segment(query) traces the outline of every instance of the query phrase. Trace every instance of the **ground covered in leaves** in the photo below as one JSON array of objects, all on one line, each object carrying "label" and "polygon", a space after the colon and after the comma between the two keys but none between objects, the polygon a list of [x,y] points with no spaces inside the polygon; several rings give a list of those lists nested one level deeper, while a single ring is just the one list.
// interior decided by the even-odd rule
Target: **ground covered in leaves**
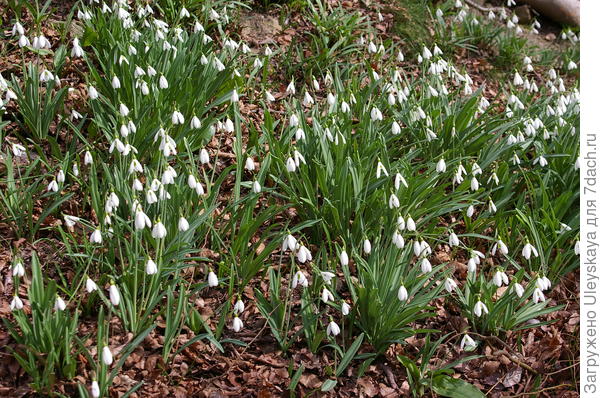
[{"label": "ground covered in leaves", "polygon": [[[364,368],[358,360],[352,362],[337,379],[335,391],[322,392],[323,383],[333,377],[338,359],[335,349],[323,349],[314,354],[299,338],[283,353],[255,304],[255,290],[268,291],[270,285],[262,278],[256,278],[244,289],[246,308],[242,317],[244,328],[238,334],[226,327],[221,351],[206,339],[188,343],[196,335],[190,329],[177,336],[175,346],[181,348],[167,365],[162,356],[164,320],[158,319],[156,328],[126,357],[122,369],[112,382],[111,396],[120,397],[142,380],[144,384],[130,397],[268,397],[291,396],[289,384],[295,382],[297,396],[376,397],[396,397],[411,396],[406,370],[396,359],[398,355],[416,356],[425,343],[426,337],[420,334],[407,339],[405,344],[394,344],[381,356]],[[481,356],[453,368],[458,374],[490,397],[577,397],[579,351],[579,273],[574,271],[565,275],[546,297],[551,303],[565,306],[536,321],[553,321],[538,328],[508,333],[500,338],[470,334],[482,343],[476,352]],[[276,99],[285,98],[290,77],[300,76],[301,71],[289,72],[286,65],[295,64],[301,70],[303,60],[316,56],[308,42],[317,29],[306,16],[302,4],[255,4],[238,14],[226,33],[247,43],[254,52],[263,51],[267,45],[281,50],[272,62],[276,71],[269,75],[271,92]],[[12,319],[10,303],[14,293],[11,265],[16,249],[27,263],[33,251],[38,252],[47,277],[60,277],[54,269],[61,268],[64,275],[73,275],[77,270],[64,256],[65,248],[53,228],[63,222],[57,213],[45,218],[35,241],[19,238],[0,219],[0,318]],[[414,1],[395,1],[384,4],[348,0],[332,3],[367,17],[380,37],[405,44],[406,58],[419,47],[410,43],[417,37],[424,43],[435,33],[429,10],[425,14]],[[513,70],[495,62],[503,55],[481,42],[479,47],[466,46],[452,55],[454,63],[463,67],[489,99],[499,96],[498,79],[509,75]],[[416,322],[415,328],[434,329],[447,338],[430,362],[434,366],[450,363],[464,356],[459,347],[466,321],[459,308],[434,302],[436,317]],[[36,397],[29,384],[31,380],[11,354],[20,349],[4,326],[0,324],[0,397]],[[86,95],[85,63],[74,60],[67,65],[64,79],[73,89],[67,96],[65,108],[76,107]],[[545,54],[565,52],[573,44],[559,39],[561,29],[544,20],[541,34],[530,40]],[[71,3],[54,1],[51,6],[52,12],[44,27],[44,34],[53,42],[60,41],[62,24],[70,21]],[[235,163],[234,136],[215,136],[207,146],[217,159],[215,166],[220,171]],[[225,293],[206,291],[193,304],[210,328],[216,326],[215,310],[228,298]],[[76,377],[71,380],[57,380],[55,390],[64,396],[77,396],[77,384],[88,385],[91,377],[86,357],[80,355]],[[450,258],[448,244],[438,244],[431,259],[434,265],[449,261],[459,279],[466,279],[468,258]],[[240,112],[245,121],[242,139],[249,140],[249,126],[259,127],[266,122],[262,108],[241,99]],[[0,42],[0,71],[5,76],[19,70],[22,55],[18,48]],[[114,356],[134,338],[115,317],[110,321]],[[77,186],[71,186],[72,198],[62,206],[65,214],[76,214],[81,205]],[[94,335],[96,318],[82,313],[79,328],[80,336]],[[224,203],[236,185],[232,175],[223,184],[219,201]],[[289,208],[271,222],[298,222],[295,209]],[[4,36],[9,37],[11,10],[1,11]],[[69,136],[63,131],[55,131],[58,147],[69,146]],[[2,138],[15,136],[11,132],[21,127],[10,119]],[[40,216],[48,201],[40,197],[35,204],[35,213]],[[97,341],[90,338],[81,342],[93,355]],[[405,71],[416,76],[421,70],[406,60]],[[218,259],[220,254],[200,248],[202,257]],[[285,106],[272,103],[271,113],[286,112]],[[333,64],[353,63],[357,60],[340,57]],[[295,295],[291,305],[301,307],[301,295]],[[339,290],[341,297],[350,297],[347,287]],[[243,341],[244,346],[228,342],[227,338]],[[373,350],[365,343],[358,354]],[[68,36],[77,34],[75,28],[66,30]],[[327,95],[326,89],[317,93],[323,100]],[[304,370],[293,380],[299,365]],[[294,51],[302,48],[302,58]],[[278,254],[273,254],[271,260],[276,262]],[[260,76],[244,77],[259,80]],[[222,214],[224,223],[229,215]],[[185,269],[191,276],[193,269]]]}]

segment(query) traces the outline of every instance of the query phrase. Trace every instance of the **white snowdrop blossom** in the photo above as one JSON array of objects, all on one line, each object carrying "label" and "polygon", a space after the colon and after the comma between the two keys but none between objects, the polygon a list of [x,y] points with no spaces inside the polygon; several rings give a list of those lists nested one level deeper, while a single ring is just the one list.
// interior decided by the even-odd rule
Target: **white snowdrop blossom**
[{"label": "white snowdrop blossom", "polygon": [[478,300],[474,307],[473,312],[477,317],[481,317],[484,314],[488,314],[489,312],[487,307],[483,302],[479,301]]},{"label": "white snowdrop blossom", "polygon": [[406,287],[403,285],[401,285],[398,291],[398,293],[397,295],[399,300],[402,301],[407,301],[408,299],[408,293]]}]

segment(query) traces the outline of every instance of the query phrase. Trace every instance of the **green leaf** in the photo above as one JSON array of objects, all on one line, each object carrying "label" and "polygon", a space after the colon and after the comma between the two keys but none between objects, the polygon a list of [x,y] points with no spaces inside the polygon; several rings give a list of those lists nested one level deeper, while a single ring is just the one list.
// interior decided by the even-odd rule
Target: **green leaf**
[{"label": "green leaf", "polygon": [[436,375],[432,381],[432,388],[435,393],[445,397],[456,398],[481,398],[485,397],[481,391],[471,384],[461,379],[456,379],[446,375]]},{"label": "green leaf", "polygon": [[321,387],[321,391],[323,392],[327,392],[331,390],[336,386],[337,382],[337,380],[335,380],[329,379],[325,381]]},{"label": "green leaf", "polygon": [[336,372],[336,376],[339,377],[355,356],[357,352],[361,345],[364,338],[364,333],[361,333],[355,340],[348,350],[346,352],[342,358],[337,368]]}]

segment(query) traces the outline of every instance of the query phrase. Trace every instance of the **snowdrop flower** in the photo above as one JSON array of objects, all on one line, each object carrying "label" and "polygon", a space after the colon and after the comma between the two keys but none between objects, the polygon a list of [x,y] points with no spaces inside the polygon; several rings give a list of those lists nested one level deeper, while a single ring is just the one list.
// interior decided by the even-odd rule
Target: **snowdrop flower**
[{"label": "snowdrop flower", "polygon": [[498,269],[495,274],[494,273],[493,280],[494,284],[498,287],[500,287],[504,284],[508,285],[509,284],[508,277],[505,272],[501,269]]},{"label": "snowdrop flower", "polygon": [[334,297],[330,291],[326,288],[323,288],[321,296],[322,301],[325,303],[326,303],[329,301],[335,301]]},{"label": "snowdrop flower", "polygon": [[23,265],[21,261],[19,260],[14,264],[12,272],[13,277],[14,276],[23,277],[25,273],[25,270]]},{"label": "snowdrop flower", "polygon": [[422,55],[423,59],[430,59],[432,56],[432,54],[430,50],[425,46],[423,48]]},{"label": "snowdrop flower", "polygon": [[293,157],[292,159],[291,157],[287,159],[286,164],[286,168],[288,172],[292,173],[296,171],[296,162],[295,164]]},{"label": "snowdrop flower", "polygon": [[473,177],[471,181],[470,187],[472,191],[477,191],[479,188],[479,183],[475,176]]},{"label": "snowdrop flower", "polygon": [[201,123],[198,117],[194,115],[191,120],[190,124],[190,128],[194,129],[198,129],[201,127]]},{"label": "snowdrop flower", "polygon": [[312,255],[308,249],[303,245],[301,245],[298,249],[296,254],[298,262],[302,264],[306,262],[307,261],[311,261],[312,259]]},{"label": "snowdrop flower", "polygon": [[284,239],[282,247],[282,251],[290,250],[294,251],[296,250],[297,242],[296,238],[295,238],[290,234],[288,234]]},{"label": "snowdrop flower", "polygon": [[447,292],[448,291],[450,293],[454,291],[457,287],[457,283],[452,279],[451,278],[447,278],[444,283],[444,286]]},{"label": "snowdrop flower", "polygon": [[577,256],[581,255],[580,254],[580,244],[579,240],[577,240],[574,245],[574,251]]},{"label": "snowdrop flower", "polygon": [[335,274],[331,272],[326,271],[322,271],[321,274],[321,276],[326,284],[330,285],[331,284],[331,280],[335,277]]},{"label": "snowdrop flower", "polygon": [[265,97],[268,102],[274,102],[276,100],[274,96],[268,91],[265,92]]},{"label": "snowdrop flower", "polygon": [[19,296],[15,294],[13,297],[12,301],[11,299],[10,307],[11,311],[20,310],[23,308],[23,303]]},{"label": "snowdrop flower", "polygon": [[146,193],[146,202],[149,204],[153,204],[158,202],[158,198],[153,190],[148,190]]},{"label": "snowdrop flower", "polygon": [[19,157],[26,153],[26,149],[22,145],[13,143],[11,146],[12,152],[15,157]]},{"label": "snowdrop flower", "polygon": [[109,366],[112,364],[113,360],[113,356],[111,351],[109,347],[108,346],[104,346],[102,352],[102,360],[105,365]]},{"label": "snowdrop flower", "polygon": [[489,312],[487,307],[483,302],[479,301],[475,304],[473,311],[475,316],[480,317],[484,314],[488,314]]},{"label": "snowdrop flower", "polygon": [[147,275],[153,275],[157,273],[158,271],[157,264],[150,258],[148,258],[146,264],[145,270]]},{"label": "snowdrop flower", "polygon": [[442,173],[446,171],[446,164],[443,158],[439,160],[436,165],[436,170],[438,173]]},{"label": "snowdrop flower", "polygon": [[184,122],[184,117],[178,110],[174,111],[172,115],[171,120],[174,125],[183,124]]},{"label": "snowdrop flower", "polygon": [[403,176],[399,173],[397,173],[395,177],[395,181],[394,185],[396,190],[397,190],[400,188],[400,184],[401,184],[408,188],[408,185],[406,181]]},{"label": "snowdrop flower", "polygon": [[236,89],[235,88],[232,92],[231,97],[231,102],[234,103],[239,101],[239,95]]},{"label": "snowdrop flower", "polygon": [[83,48],[80,46],[78,37],[73,40],[73,46],[71,52],[71,57],[75,58],[80,57],[82,57],[84,53]]},{"label": "snowdrop flower", "polygon": [[340,328],[335,321],[331,320],[327,327],[327,329],[326,331],[328,336],[332,336],[334,337],[340,334],[341,331]]},{"label": "snowdrop flower", "polygon": [[94,291],[98,289],[98,287],[96,283],[90,278],[88,277],[86,281],[86,289],[88,293],[92,293]]},{"label": "snowdrop flower", "polygon": [[243,312],[245,310],[245,306],[241,298],[238,298],[238,299],[235,304],[233,309],[234,313],[238,314]]},{"label": "snowdrop flower", "polygon": [[57,296],[55,300],[54,309],[56,311],[64,311],[66,308],[66,304],[63,299],[59,296]]},{"label": "snowdrop flower", "polygon": [[373,107],[370,113],[371,119],[373,121],[379,121],[383,120],[383,116],[381,112],[377,107]]},{"label": "snowdrop flower", "polygon": [[286,89],[286,93],[294,95],[296,92],[296,90],[295,85],[293,79],[288,85]]},{"label": "snowdrop flower", "polygon": [[506,256],[507,255],[509,251],[508,248],[504,242],[500,239],[498,239],[494,245],[492,247],[491,251],[492,255],[495,255],[496,251],[499,249],[501,254],[505,255]]},{"label": "snowdrop flower", "polygon": [[81,218],[69,215],[65,215],[63,216],[65,223],[65,225],[69,228],[71,228],[75,226],[75,225],[80,219]]},{"label": "snowdrop flower", "polygon": [[371,244],[372,243],[368,240],[370,239],[364,239],[363,244],[363,250],[366,255],[368,255],[370,254],[372,249]]},{"label": "snowdrop flower", "polygon": [[298,128],[295,133],[296,142],[297,141],[299,141],[305,139],[306,137],[304,130],[300,128]]},{"label": "snowdrop flower", "polygon": [[99,398],[100,396],[100,390],[98,382],[95,380],[93,380],[91,384],[90,391],[91,389],[91,394],[93,398]]},{"label": "snowdrop flower", "polygon": [[525,259],[529,260],[531,258],[531,254],[532,254],[536,257],[538,257],[538,252],[536,248],[528,242],[524,245],[524,246],[522,250],[522,255]]},{"label": "snowdrop flower", "polygon": [[34,36],[33,41],[33,45],[31,46],[35,49],[49,49],[51,48],[51,44],[48,40],[44,35],[40,35],[38,36]]},{"label": "snowdrop flower", "polygon": [[184,232],[188,230],[189,228],[189,223],[183,216],[179,218],[178,225],[178,229],[180,232]]},{"label": "snowdrop flower", "polygon": [[397,208],[401,207],[400,206],[400,203],[398,197],[394,194],[392,193],[390,196],[388,203],[390,209]]},{"label": "snowdrop flower", "polygon": [[47,191],[50,192],[50,191],[54,192],[58,192],[58,185],[56,180],[54,179],[48,184],[47,189]]},{"label": "snowdrop flower", "polygon": [[543,277],[538,277],[536,281],[536,287],[543,291],[550,289],[551,285],[551,281],[546,277],[545,276]]},{"label": "snowdrop flower", "polygon": [[152,230],[152,237],[156,239],[162,239],[167,236],[167,231],[165,227],[160,220],[154,225],[154,226]]},{"label": "snowdrop flower", "polygon": [[533,300],[537,305],[537,303],[545,301],[545,297],[541,289],[537,288],[536,288],[533,293]]},{"label": "snowdrop flower", "polygon": [[429,273],[432,271],[432,267],[431,264],[428,259],[424,257],[421,262],[421,269],[422,273]]},{"label": "snowdrop flower", "polygon": [[343,316],[347,316],[350,313],[351,309],[350,305],[344,301],[341,306],[341,311]]},{"label": "snowdrop flower", "polygon": [[520,283],[516,283],[513,288],[513,290],[518,297],[520,298],[522,297],[524,293],[524,289],[522,285]]},{"label": "snowdrop flower", "polygon": [[488,205],[488,211],[493,214],[496,213],[497,209],[495,204],[490,197]]},{"label": "snowdrop flower", "polygon": [[575,62],[571,61],[570,60],[567,66],[567,69],[570,70],[574,70],[578,68],[577,64]]},{"label": "snowdrop flower", "polygon": [[255,180],[252,185],[252,189],[253,193],[257,194],[260,193],[262,188],[260,184],[257,180]]},{"label": "snowdrop flower", "polygon": [[95,229],[91,235],[90,236],[90,242],[92,243],[101,244],[102,242],[102,235],[100,229]]},{"label": "snowdrop flower", "polygon": [[404,285],[401,285],[398,291],[398,293],[397,295],[399,300],[402,301],[406,301],[408,298],[408,294],[407,290]]},{"label": "snowdrop flower", "polygon": [[111,282],[111,284],[109,288],[109,297],[111,302],[113,306],[119,306],[120,302],[120,293],[117,287],[114,283]]},{"label": "snowdrop flower", "polygon": [[516,87],[517,86],[523,85],[524,82],[522,78],[518,72],[515,72],[515,74],[513,79],[513,83]]},{"label": "snowdrop flower", "polygon": [[392,243],[394,243],[398,249],[403,249],[405,245],[405,242],[403,237],[398,231],[394,231],[393,235],[392,236]]},{"label": "snowdrop flower", "polygon": [[23,47],[30,46],[31,44],[29,40],[25,35],[21,35],[18,41],[18,46],[22,48]]},{"label": "snowdrop flower", "polygon": [[477,345],[475,341],[467,334],[465,334],[461,341],[460,346],[461,350],[464,350],[465,348],[469,351],[472,349],[476,348]]},{"label": "snowdrop flower", "polygon": [[544,167],[547,166],[548,162],[544,156],[539,156],[538,158],[534,159],[533,163],[534,165],[539,163],[540,167]]},{"label": "snowdrop flower", "polygon": [[369,53],[373,53],[373,54],[377,52],[377,47],[371,40],[368,45],[368,49]]},{"label": "snowdrop flower", "polygon": [[18,34],[20,35],[24,35],[25,33],[25,31],[22,25],[17,21],[13,26],[11,31],[11,35],[14,36]]},{"label": "snowdrop flower", "polygon": [[454,232],[451,232],[449,236],[449,246],[451,247],[455,246],[459,246],[460,242],[457,236]]},{"label": "snowdrop flower", "polygon": [[233,320],[233,325],[232,325],[234,332],[238,333],[243,327],[243,323],[236,313]]},{"label": "snowdrop flower", "polygon": [[389,174],[385,167],[381,161],[378,161],[376,169],[376,177],[379,178],[380,178],[382,173],[386,175],[385,176],[389,177]]},{"label": "snowdrop flower", "polygon": [[303,272],[299,270],[295,274],[292,281],[292,288],[294,289],[298,286],[307,287],[308,285],[308,281],[306,277]]}]

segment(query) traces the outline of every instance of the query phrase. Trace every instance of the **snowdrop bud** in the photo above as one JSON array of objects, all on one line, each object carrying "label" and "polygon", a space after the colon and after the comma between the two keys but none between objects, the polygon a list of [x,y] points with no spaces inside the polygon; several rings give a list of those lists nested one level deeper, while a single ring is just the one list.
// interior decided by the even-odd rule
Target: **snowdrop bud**
[{"label": "snowdrop bud", "polygon": [[13,297],[12,301],[11,299],[10,307],[11,311],[20,310],[23,308],[23,303],[19,296],[15,294]]},{"label": "snowdrop bud", "polygon": [[414,221],[411,216],[409,216],[406,222],[406,229],[409,231],[416,231],[416,225]]},{"label": "snowdrop bud", "polygon": [[350,313],[351,309],[350,305],[344,301],[341,306],[341,311],[343,316],[347,316]]},{"label": "snowdrop bud", "polygon": [[446,171],[446,164],[443,158],[439,160],[436,165],[436,170],[438,173],[442,173]]},{"label": "snowdrop bud", "polygon": [[112,364],[113,360],[113,356],[111,351],[109,347],[108,346],[104,346],[102,352],[102,360],[105,365],[109,366]]},{"label": "snowdrop bud", "polygon": [[152,237],[156,239],[163,239],[167,234],[166,228],[165,227],[160,220],[154,225],[154,226],[152,230]]},{"label": "snowdrop bud", "polygon": [[113,306],[119,306],[120,302],[120,293],[117,287],[114,283],[111,283],[110,287],[109,288],[109,297],[111,302]]},{"label": "snowdrop bud", "polygon": [[88,293],[92,293],[94,291],[98,289],[98,287],[96,283],[90,278],[88,277],[86,281],[86,289]]},{"label": "snowdrop bud", "polygon": [[119,78],[117,76],[113,76],[111,83],[112,87],[115,89],[119,89],[121,86]]},{"label": "snowdrop bud", "polygon": [[260,193],[262,189],[262,188],[260,184],[257,180],[255,180],[252,185],[252,191],[256,194]]},{"label": "snowdrop bud", "polygon": [[248,157],[245,162],[245,169],[249,171],[254,171],[255,169],[255,164],[254,160],[250,157]]},{"label": "snowdrop bud", "polygon": [[208,151],[204,148],[203,147],[200,153],[200,160],[201,164],[206,164],[210,162],[210,159]]},{"label": "snowdrop bud", "polygon": [[473,205],[470,205],[467,210],[466,214],[468,215],[466,216],[470,218],[474,215],[475,209]]},{"label": "snowdrop bud", "polygon": [[343,266],[347,266],[349,263],[349,258],[347,252],[344,250],[343,249],[339,256],[340,264]]},{"label": "snowdrop bud", "polygon": [[99,398],[100,396],[100,390],[98,382],[95,380],[93,380],[90,387],[91,393],[92,398]]},{"label": "snowdrop bud", "polygon": [[296,171],[296,165],[293,158],[292,159],[291,157],[287,159],[286,164],[286,168],[288,172],[292,173]]},{"label": "snowdrop bud", "polygon": [[208,283],[209,287],[214,287],[218,286],[219,282],[217,275],[211,270],[210,271],[208,277]]},{"label": "snowdrop bud", "polygon": [[371,243],[368,238],[363,241],[363,250],[366,255],[368,255],[370,254],[372,249],[371,244]]},{"label": "snowdrop bud", "polygon": [[237,90],[234,89],[232,92],[231,97],[231,102],[234,103],[239,101],[239,95],[237,91]]},{"label": "snowdrop bud", "polygon": [[327,327],[327,331],[326,331],[328,336],[332,336],[334,337],[340,334],[341,331],[340,328],[332,319]]},{"label": "snowdrop bud", "polygon": [[484,314],[488,314],[488,310],[485,304],[480,301],[478,301],[475,305],[473,311],[475,316],[480,317]]},{"label": "snowdrop bud", "polygon": [[461,350],[464,350],[465,348],[469,351],[473,349],[477,346],[476,342],[467,334],[465,334],[460,343]]},{"label": "snowdrop bud", "polygon": [[196,179],[194,175],[190,174],[188,177],[187,181],[188,185],[191,189],[195,189],[197,183]]},{"label": "snowdrop bud", "polygon": [[236,315],[235,314],[233,321],[233,325],[232,325],[234,332],[238,333],[243,327],[243,323],[240,318]]},{"label": "snowdrop bud", "polygon": [[421,269],[422,273],[428,273],[432,271],[432,267],[431,264],[427,258],[423,258],[421,262]]},{"label": "snowdrop bud", "polygon": [[406,301],[408,298],[408,294],[407,290],[404,285],[401,285],[398,291],[398,293],[397,295],[399,300],[402,301]]},{"label": "snowdrop bud", "polygon": [[157,264],[150,258],[147,259],[145,270],[146,270],[146,274],[151,275],[153,275],[157,273],[158,271]]},{"label": "snowdrop bud", "polygon": [[167,80],[162,74],[159,79],[159,88],[161,89],[165,89],[169,87],[169,85]]},{"label": "snowdrop bud", "polygon": [[180,217],[178,223],[178,229],[180,232],[184,232],[188,230],[189,228],[189,224],[187,220],[183,217]]},{"label": "snowdrop bud", "polygon": [[54,309],[56,311],[64,311],[66,308],[66,304],[62,298],[58,296],[57,296],[55,300]]},{"label": "snowdrop bud", "polygon": [[395,121],[394,121],[392,125],[391,131],[393,135],[397,135],[400,134],[401,130],[401,128],[399,124]]},{"label": "snowdrop bud", "polygon": [[460,242],[457,236],[454,232],[451,232],[449,236],[449,246],[451,247],[455,246],[459,246]]},{"label": "snowdrop bud", "polygon": [[447,292],[448,291],[450,293],[454,291],[457,287],[457,286],[456,282],[452,279],[451,278],[447,278],[444,283],[444,286]]}]

